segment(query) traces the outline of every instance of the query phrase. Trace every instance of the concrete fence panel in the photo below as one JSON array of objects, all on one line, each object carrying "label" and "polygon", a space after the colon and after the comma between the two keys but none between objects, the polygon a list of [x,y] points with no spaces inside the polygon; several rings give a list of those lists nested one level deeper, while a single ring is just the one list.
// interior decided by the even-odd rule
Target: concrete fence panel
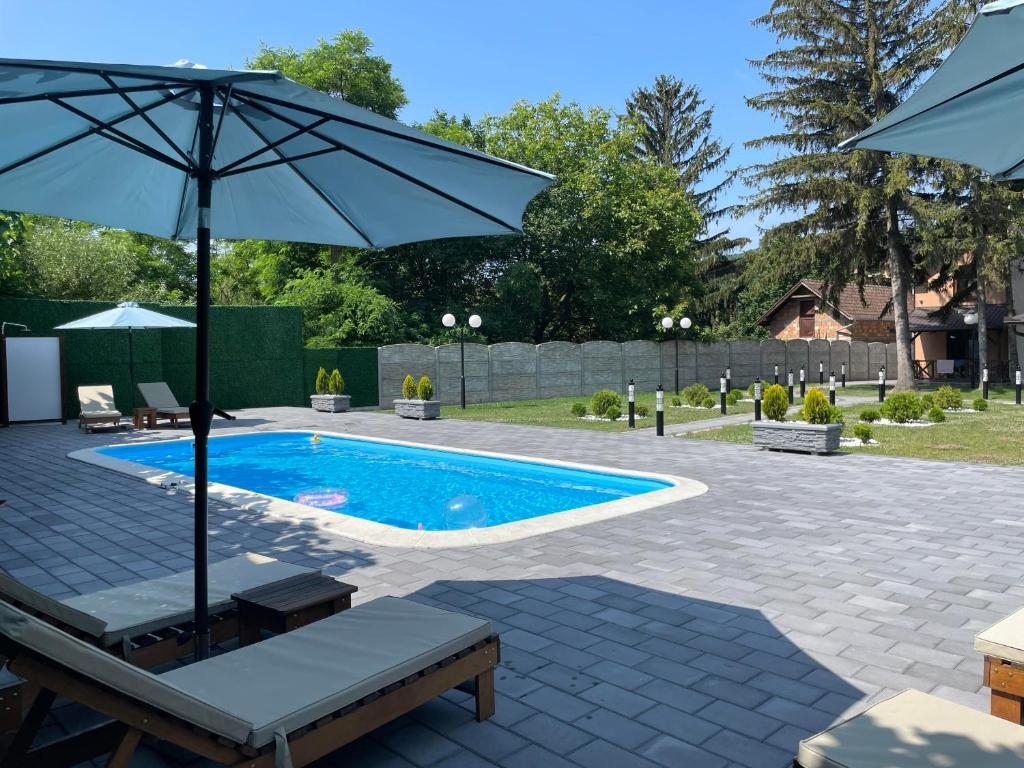
[{"label": "concrete fence panel", "polygon": [[602,389],[608,389],[618,392],[623,392],[623,358],[622,345],[616,342],[606,341],[592,341],[581,344],[581,356],[583,389],[581,394],[588,397],[595,392]]},{"label": "concrete fence panel", "polygon": [[837,382],[841,382],[842,376],[843,365],[845,365],[846,375],[848,380],[852,380],[851,370],[850,349],[850,345],[849,341],[837,340],[830,343],[830,368],[836,375]]},{"label": "concrete fence panel", "polygon": [[537,346],[539,393],[540,398],[569,397],[582,395],[582,355],[580,345],[568,342],[555,341],[542,344]]},{"label": "concrete fence panel", "polygon": [[401,386],[406,375],[411,375],[418,381],[421,376],[426,375],[436,384],[438,379],[437,362],[437,353],[433,347],[419,344],[397,344],[378,348],[378,369],[380,406],[390,407],[394,399],[402,397]]},{"label": "concrete fence panel", "polygon": [[538,355],[536,346],[519,342],[507,342],[490,346],[490,376],[492,401],[497,402],[512,400],[532,399],[538,397]]},{"label": "concrete fence panel", "polygon": [[[636,385],[637,391],[644,392],[653,391],[662,380],[661,357],[659,342],[636,340],[626,342],[620,345],[622,360],[622,386],[632,378]],[[672,386],[671,370],[665,370],[664,375],[668,387]],[[683,352],[683,342],[680,346],[681,361]],[[591,390],[587,390],[584,394],[589,394]]]},{"label": "concrete fence panel", "polygon": [[868,364],[869,372],[868,379],[877,380],[879,368],[887,364],[886,353],[886,344],[882,342],[868,342]]},{"label": "concrete fence panel", "polygon": [[[481,403],[490,401],[489,350],[488,346],[475,343],[466,343],[465,351],[466,403]],[[461,377],[460,344],[449,344],[437,348],[438,373],[436,390],[438,398],[445,404],[458,404],[461,400]]]},{"label": "concrete fence panel", "polygon": [[[809,346],[807,340],[797,339],[786,341],[786,363],[787,375],[790,368],[794,374],[794,382],[799,386],[799,374],[801,367],[808,371],[808,380],[810,380],[809,367]],[[784,378],[780,377],[780,383]]]},{"label": "concrete fence panel", "polygon": [[729,342],[729,359],[734,387],[746,388],[761,373],[761,349],[758,341],[750,339],[742,339]]},{"label": "concrete fence panel", "polygon": [[889,378],[894,380],[898,378],[898,362],[897,347],[896,343],[888,343],[886,346],[886,358],[887,374]]},{"label": "concrete fence panel", "polygon": [[869,363],[869,356],[868,343],[863,341],[852,341],[850,344],[850,379],[860,381],[872,379]]},{"label": "concrete fence panel", "polygon": [[729,365],[729,342],[715,342],[708,344],[701,344],[697,346],[698,368],[698,381],[704,384],[714,392],[718,392],[721,375]]},{"label": "concrete fence panel", "polygon": [[786,381],[787,368],[786,353],[786,345],[784,341],[776,339],[768,339],[761,342],[761,376],[763,381],[768,384],[774,383],[775,365],[779,367],[779,383],[784,385]]},{"label": "concrete fence panel", "polygon": [[680,376],[680,387],[682,389],[696,382],[698,374],[697,367],[697,349],[698,345],[695,341],[684,340],[679,342]]},{"label": "concrete fence panel", "polygon": [[819,382],[819,364],[823,373],[823,382],[827,385],[830,368],[830,344],[828,340],[822,339],[811,339],[808,345],[809,362],[808,371],[808,382],[816,386]]}]

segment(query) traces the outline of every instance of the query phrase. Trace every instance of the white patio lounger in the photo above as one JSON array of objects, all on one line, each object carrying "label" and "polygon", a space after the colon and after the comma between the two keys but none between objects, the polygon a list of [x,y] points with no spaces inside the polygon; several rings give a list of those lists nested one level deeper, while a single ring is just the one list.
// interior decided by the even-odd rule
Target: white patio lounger
[{"label": "white patio lounger", "polygon": [[[156,676],[109,655],[15,608],[0,603],[0,651],[11,658],[11,669],[42,689],[9,749],[6,759],[31,764],[70,764],[109,752],[109,768],[127,767],[143,733],[163,739],[218,763],[249,768],[300,768],[468,680],[476,680],[477,720],[487,719],[494,711],[493,671],[499,656],[499,642],[488,621],[387,596],[257,644]],[[34,738],[56,695],[70,697],[116,721],[50,745],[33,746]],[[67,755],[67,763],[54,758]]]},{"label": "white patio lounger", "polygon": [[180,418],[188,419],[189,411],[187,407],[179,405],[168,385],[164,382],[153,382],[149,383],[138,383],[138,388],[148,407],[155,409],[158,417],[170,418],[172,425],[176,427]]},{"label": "white patio lounger", "polygon": [[801,742],[795,765],[804,768],[1019,768],[1024,760],[1024,728],[976,710],[910,688],[876,704],[857,715]]},{"label": "white patio lounger", "polygon": [[79,421],[78,425],[80,429],[84,426],[90,430],[94,424],[109,424],[116,427],[120,426],[122,415],[116,408],[112,385],[92,385],[90,386],[78,386],[77,391],[80,407]]}]

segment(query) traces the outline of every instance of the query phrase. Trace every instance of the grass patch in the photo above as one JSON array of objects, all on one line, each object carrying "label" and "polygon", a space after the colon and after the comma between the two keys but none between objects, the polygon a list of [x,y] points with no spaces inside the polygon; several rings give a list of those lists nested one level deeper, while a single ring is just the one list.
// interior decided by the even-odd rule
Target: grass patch
[{"label": "grass patch", "polygon": [[[919,458],[1019,466],[1024,465],[1024,406],[1013,406],[1014,387],[994,386],[990,388],[989,410],[979,413],[946,413],[946,422],[923,428],[872,425],[873,438],[880,443],[876,446],[841,448],[846,452]],[[749,445],[752,440],[752,427],[748,424],[731,426],[685,435],[686,439],[716,440]],[[853,427],[858,421],[859,413],[865,405],[843,407],[846,422],[843,437],[853,437]],[[964,400],[967,407],[981,392],[964,390]]]},{"label": "grass patch", "polygon": [[[573,403],[580,402],[590,408],[590,396],[534,400],[528,400],[470,405],[464,410],[457,406],[442,406],[442,417],[447,418],[500,423],[620,432],[628,430],[628,422],[594,421],[577,418],[570,411]],[[670,425],[720,417],[719,408],[705,409],[677,408],[671,406],[672,393],[666,393],[665,424]],[[638,418],[636,422],[638,429],[655,427],[655,393],[637,393],[636,404],[649,408],[649,416],[645,419]],[[728,407],[729,415],[753,413],[753,403],[739,403]],[[627,413],[626,399],[623,395],[622,412]],[[714,395],[717,404],[718,393]]]}]

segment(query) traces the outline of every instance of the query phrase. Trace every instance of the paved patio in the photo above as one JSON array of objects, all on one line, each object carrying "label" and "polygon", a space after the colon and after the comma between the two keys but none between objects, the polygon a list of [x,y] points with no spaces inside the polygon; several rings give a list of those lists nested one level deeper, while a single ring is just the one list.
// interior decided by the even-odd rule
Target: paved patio
[{"label": "paved patio", "polygon": [[[358,602],[389,593],[488,617],[502,636],[504,661],[497,677],[497,715],[485,724],[474,723],[467,695],[452,693],[324,760],[322,765],[399,768],[720,766],[783,767],[792,758],[799,738],[825,727],[843,712],[895,690],[911,686],[984,709],[980,659],[971,651],[974,632],[1024,604],[1024,474],[1018,469],[857,456],[814,457],[759,453],[747,447],[654,436],[653,429],[627,435],[449,421],[417,423],[378,413],[316,414],[305,408],[240,411],[238,422],[216,422],[217,433],[239,428],[314,428],[667,472],[699,479],[712,489],[702,497],[588,526],[494,547],[432,551],[373,547],[222,506],[211,508],[211,559],[251,550],[323,569],[359,586]],[[68,451],[92,445],[153,439],[153,433],[82,434],[71,424],[0,429],[0,496],[11,503],[0,512],[0,567],[48,594],[63,597],[191,567],[191,498],[65,458]],[[175,756],[148,749],[132,766],[178,766]],[[64,707],[56,727],[72,725],[80,713]]]}]

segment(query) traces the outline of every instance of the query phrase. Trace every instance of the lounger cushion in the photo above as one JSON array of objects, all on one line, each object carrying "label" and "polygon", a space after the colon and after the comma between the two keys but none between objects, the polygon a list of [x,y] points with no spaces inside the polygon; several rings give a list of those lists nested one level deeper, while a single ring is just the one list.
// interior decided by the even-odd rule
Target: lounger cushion
[{"label": "lounger cushion", "polygon": [[1019,768],[1024,758],[1024,728],[976,710],[915,690],[907,690],[872,706],[860,714],[800,743],[797,761],[802,768],[982,768]]},{"label": "lounger cushion", "polygon": [[174,407],[162,407],[156,409],[158,415],[188,416],[190,412],[187,406],[176,406]]},{"label": "lounger cushion", "polygon": [[106,630],[106,623],[102,619],[79,610],[72,606],[52,598],[29,587],[0,571],[0,598],[7,597],[34,610],[56,621],[73,628],[98,640]]},{"label": "lounger cushion", "polygon": [[[194,570],[184,572],[66,599],[64,605],[95,618],[105,624],[98,640],[106,646],[177,623],[191,620],[194,610]],[[208,582],[210,611],[217,612],[225,610],[232,605],[231,595],[244,590],[310,574],[317,570],[250,553],[210,564]]]},{"label": "lounger cushion", "polygon": [[181,408],[169,387],[165,382],[152,382],[150,383],[138,383],[138,388],[148,406],[159,410],[174,409]]},{"label": "lounger cushion", "polygon": [[1024,664],[1024,609],[1021,609],[979,633],[975,638],[975,650],[983,654],[1019,663]]},{"label": "lounger cushion", "polygon": [[77,392],[81,410],[85,414],[110,413],[119,413],[116,409],[113,392],[113,387],[109,385],[78,386]]},{"label": "lounger cushion", "polygon": [[97,411],[93,410],[89,411],[82,410],[80,414],[80,418],[120,418],[122,415],[120,411],[113,410]]},{"label": "lounger cushion", "polygon": [[489,621],[443,610],[404,599],[383,597],[302,628],[220,656],[202,663],[166,672],[162,678],[223,712],[226,717],[252,723],[251,746],[259,747],[274,741],[274,731],[291,732],[482,640],[492,634]]}]

